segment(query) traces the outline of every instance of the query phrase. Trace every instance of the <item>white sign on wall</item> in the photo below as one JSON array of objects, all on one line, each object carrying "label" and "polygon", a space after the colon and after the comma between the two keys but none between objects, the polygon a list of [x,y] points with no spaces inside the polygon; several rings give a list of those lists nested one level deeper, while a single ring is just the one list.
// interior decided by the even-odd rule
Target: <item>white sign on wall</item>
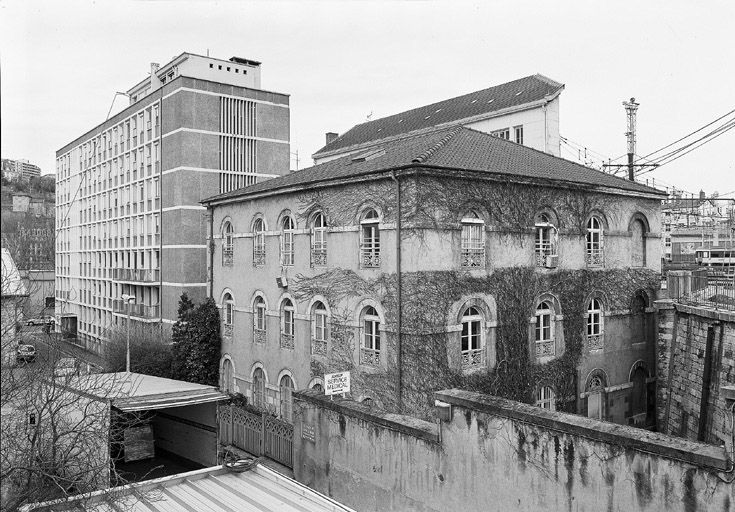
[{"label": "white sign on wall", "polygon": [[325,386],[325,394],[328,395],[342,394],[350,392],[350,372],[341,372],[339,373],[325,374],[324,378]]}]

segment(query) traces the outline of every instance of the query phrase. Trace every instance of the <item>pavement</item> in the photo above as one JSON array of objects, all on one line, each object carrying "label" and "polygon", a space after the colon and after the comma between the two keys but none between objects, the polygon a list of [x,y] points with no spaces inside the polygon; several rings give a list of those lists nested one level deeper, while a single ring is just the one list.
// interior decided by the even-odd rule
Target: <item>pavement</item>
[{"label": "pavement", "polygon": [[45,333],[42,326],[24,326],[21,331],[20,335],[23,343],[28,343],[36,346],[37,357],[44,359],[49,359],[53,350],[58,352],[59,357],[71,357],[77,360],[90,365],[95,370],[105,369],[105,360],[97,354],[87,351],[83,346],[75,344],[71,340],[63,338],[60,333]]}]

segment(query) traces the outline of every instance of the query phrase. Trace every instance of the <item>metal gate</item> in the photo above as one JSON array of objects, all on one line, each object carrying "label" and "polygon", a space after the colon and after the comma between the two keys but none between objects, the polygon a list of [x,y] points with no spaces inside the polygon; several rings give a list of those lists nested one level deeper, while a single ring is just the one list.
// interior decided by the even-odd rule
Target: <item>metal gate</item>
[{"label": "metal gate", "polygon": [[265,412],[258,413],[233,405],[223,405],[218,408],[219,428],[219,443],[224,446],[231,445],[257,456],[266,456],[288,467],[293,469],[293,425],[278,419]]}]

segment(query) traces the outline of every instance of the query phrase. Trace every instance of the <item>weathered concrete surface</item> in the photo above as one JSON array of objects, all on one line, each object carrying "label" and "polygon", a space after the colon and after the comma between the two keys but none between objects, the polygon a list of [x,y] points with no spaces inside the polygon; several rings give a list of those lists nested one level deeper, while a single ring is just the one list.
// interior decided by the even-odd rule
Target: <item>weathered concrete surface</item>
[{"label": "weathered concrete surface", "polygon": [[[330,402],[329,398],[309,390],[295,394],[300,412],[295,414],[294,469],[296,479],[359,510],[473,511],[540,510],[591,511],[731,511],[735,505],[735,488],[722,471],[729,464],[722,448],[558,412],[553,412],[495,397],[458,390],[437,391],[436,398],[451,406],[451,417],[439,426],[436,437],[428,435],[437,425],[396,416],[374,415],[364,406],[339,400]],[[416,429],[425,434],[414,435]]]}]

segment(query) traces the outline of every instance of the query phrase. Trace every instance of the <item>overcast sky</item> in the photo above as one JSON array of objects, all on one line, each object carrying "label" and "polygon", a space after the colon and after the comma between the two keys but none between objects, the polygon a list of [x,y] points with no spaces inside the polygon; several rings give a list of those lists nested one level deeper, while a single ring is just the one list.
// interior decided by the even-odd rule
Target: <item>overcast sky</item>
[{"label": "overcast sky", "polygon": [[[633,96],[640,104],[638,116],[638,155],[645,155],[735,109],[735,2],[730,0],[702,2],[666,1],[657,2],[461,1],[260,2],[210,1],[62,1],[0,0],[0,73],[3,158],[26,159],[41,166],[44,173],[53,172],[56,150],[104,120],[116,91],[124,91],[147,75],[151,62],[165,63],[184,50],[226,59],[234,55],[262,61],[262,88],[291,95],[291,152],[298,152],[301,168],[312,164],[310,155],[323,145],[325,131],[342,133],[371,114],[377,118],[540,72],[567,86],[561,96],[561,132],[564,137],[609,159],[626,154],[624,100]],[[735,197],[735,129],[649,175],[659,184],[673,185],[691,192],[717,190]],[[128,100],[118,97],[114,111],[122,110]],[[565,146],[561,154],[570,159],[577,153]]]}]

